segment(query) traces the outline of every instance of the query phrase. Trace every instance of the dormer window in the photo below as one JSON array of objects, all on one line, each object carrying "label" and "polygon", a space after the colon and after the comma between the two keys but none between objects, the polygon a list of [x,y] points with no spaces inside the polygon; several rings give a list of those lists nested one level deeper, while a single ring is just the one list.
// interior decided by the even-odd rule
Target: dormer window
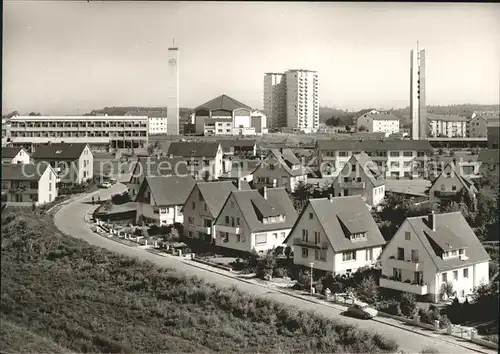
[{"label": "dormer window", "polygon": [[359,241],[366,240],[366,232],[361,232],[363,233],[357,233],[351,234],[350,239],[353,242]]}]

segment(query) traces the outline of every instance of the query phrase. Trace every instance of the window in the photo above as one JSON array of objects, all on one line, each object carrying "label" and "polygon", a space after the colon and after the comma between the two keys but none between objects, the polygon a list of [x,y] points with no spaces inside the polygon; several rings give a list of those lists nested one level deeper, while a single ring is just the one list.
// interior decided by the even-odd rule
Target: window
[{"label": "window", "polygon": [[457,190],[457,186],[456,185],[452,185],[452,191],[456,191]]},{"label": "window", "polygon": [[302,258],[308,258],[308,249],[306,248],[301,248],[302,252]]},{"label": "window", "polygon": [[303,229],[302,232],[302,240],[306,242],[308,241],[308,230]]},{"label": "window", "polygon": [[236,226],[240,226],[240,219],[238,216],[236,219]]},{"label": "window", "polygon": [[400,152],[398,151],[391,151],[390,154],[391,157],[398,157],[400,156]]},{"label": "window", "polygon": [[469,276],[468,271],[470,269],[466,268],[464,269],[463,270],[463,278],[468,278],[468,274]]},{"label": "window", "polygon": [[52,183],[49,183],[48,187],[49,185],[49,192],[52,191]]},{"label": "window", "polygon": [[198,198],[200,202],[203,201],[203,197],[200,191],[199,196],[199,198]]},{"label": "window", "polygon": [[411,151],[404,151],[403,154],[404,157],[411,157],[413,156],[413,152]]},{"label": "window", "polygon": [[348,155],[346,151],[339,151],[338,155],[340,156],[338,157],[347,157]]},{"label": "window", "polygon": [[235,218],[233,217],[231,217],[231,226],[234,227],[235,227]]},{"label": "window", "polygon": [[442,273],[442,282],[447,282],[447,273]]},{"label": "window", "polygon": [[373,250],[371,247],[370,249],[366,249],[365,252],[365,257],[366,261],[372,261],[373,259]]},{"label": "window", "polygon": [[315,244],[319,244],[320,242],[320,232],[315,231],[314,234],[315,240]]},{"label": "window", "polygon": [[313,219],[313,213],[309,213],[309,219]]},{"label": "window", "polygon": [[315,260],[326,261],[326,250],[315,250]]},{"label": "window", "polygon": [[274,239],[277,240],[278,238],[278,233],[273,233]]},{"label": "window", "polygon": [[348,261],[355,261],[356,259],[356,254],[353,250],[353,252],[346,252],[342,254],[344,263],[345,262]]},{"label": "window", "polygon": [[196,206],[195,202],[192,202],[192,208],[193,210],[197,207]]},{"label": "window", "polygon": [[37,189],[38,187],[38,182],[31,182],[30,185],[30,189]]},{"label": "window", "polygon": [[454,271],[453,272],[453,280],[456,280],[454,281],[458,280],[458,271],[456,270]]},{"label": "window", "polygon": [[456,257],[457,255],[457,250],[453,250],[452,252],[451,250],[451,255],[452,257]]},{"label": "window", "polygon": [[459,254],[460,256],[464,255],[464,249],[459,249]]},{"label": "window", "polygon": [[356,172],[356,164],[352,164],[351,167],[351,172]]},{"label": "window", "polygon": [[419,261],[419,254],[418,250],[412,250],[411,253],[411,259],[413,263],[418,263]]},{"label": "window", "polygon": [[405,233],[405,240],[409,240],[407,241],[411,240],[411,232],[407,231]]},{"label": "window", "polygon": [[191,226],[195,225],[194,224],[194,217],[188,217],[188,224]]},{"label": "window", "polygon": [[206,203],[204,203],[204,211],[208,211],[208,208]]},{"label": "window", "polygon": [[398,247],[397,250],[397,260],[404,260],[404,248]]},{"label": "window", "polygon": [[223,242],[227,242],[229,241],[228,238],[229,234],[226,232],[220,232],[220,236],[223,241]]},{"label": "window", "polygon": [[193,232],[192,231],[188,231],[188,237],[193,238]]},{"label": "window", "polygon": [[239,234],[236,235],[237,239],[237,242],[241,242],[241,235]]},{"label": "window", "polygon": [[258,244],[266,244],[267,242],[267,234],[263,233],[264,234],[256,234],[255,237],[255,243]]}]

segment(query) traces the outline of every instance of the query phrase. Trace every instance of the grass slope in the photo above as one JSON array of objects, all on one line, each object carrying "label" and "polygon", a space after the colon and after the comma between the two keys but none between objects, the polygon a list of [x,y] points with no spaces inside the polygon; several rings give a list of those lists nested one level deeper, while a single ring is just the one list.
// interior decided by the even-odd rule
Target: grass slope
[{"label": "grass slope", "polygon": [[[79,352],[257,352],[376,352],[397,350],[397,344],[382,337],[306,312],[300,312],[269,300],[253,298],[234,289],[221,288],[194,278],[181,278],[162,268],[100,249],[59,233],[48,216],[37,216],[27,213],[2,215],[1,256],[1,316],[10,326],[2,332],[2,343],[8,343],[12,352],[56,352],[58,346]],[[54,350],[46,346],[54,343]]]}]

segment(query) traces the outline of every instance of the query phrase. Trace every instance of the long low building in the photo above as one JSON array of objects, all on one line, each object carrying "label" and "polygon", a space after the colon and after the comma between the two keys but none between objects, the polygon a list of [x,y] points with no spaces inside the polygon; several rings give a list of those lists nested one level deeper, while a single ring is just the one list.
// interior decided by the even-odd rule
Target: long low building
[{"label": "long low building", "polygon": [[148,116],[17,116],[11,118],[10,137],[12,145],[19,145],[30,148],[34,145],[52,143],[86,143],[93,148],[109,147],[113,148],[146,147],[148,142]]},{"label": "long low building", "polygon": [[335,178],[348,162],[353,154],[364,152],[369,156],[382,172],[384,178],[407,178],[414,177],[415,171],[422,167],[425,160],[430,157],[432,150],[429,141],[425,140],[411,140],[384,139],[380,140],[318,140],[316,144],[316,150],[320,172],[324,175],[326,170]]}]

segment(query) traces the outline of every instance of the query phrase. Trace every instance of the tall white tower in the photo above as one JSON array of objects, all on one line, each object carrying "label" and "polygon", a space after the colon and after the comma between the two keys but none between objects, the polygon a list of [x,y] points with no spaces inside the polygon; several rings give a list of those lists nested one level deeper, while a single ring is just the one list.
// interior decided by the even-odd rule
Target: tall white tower
[{"label": "tall white tower", "polygon": [[319,126],[319,112],[318,75],[316,71],[298,69],[300,70],[289,70],[285,73],[286,79],[287,127],[292,127],[308,133],[312,132],[316,132]]},{"label": "tall white tower", "polygon": [[428,126],[426,108],[426,96],[425,73],[425,50],[420,50],[417,43],[417,51],[410,50],[410,115],[412,126],[411,136],[413,140],[425,140],[428,136]]},{"label": "tall white tower", "polygon": [[167,135],[179,135],[179,49],[176,47],[170,47],[168,50],[168,87],[167,110]]}]

